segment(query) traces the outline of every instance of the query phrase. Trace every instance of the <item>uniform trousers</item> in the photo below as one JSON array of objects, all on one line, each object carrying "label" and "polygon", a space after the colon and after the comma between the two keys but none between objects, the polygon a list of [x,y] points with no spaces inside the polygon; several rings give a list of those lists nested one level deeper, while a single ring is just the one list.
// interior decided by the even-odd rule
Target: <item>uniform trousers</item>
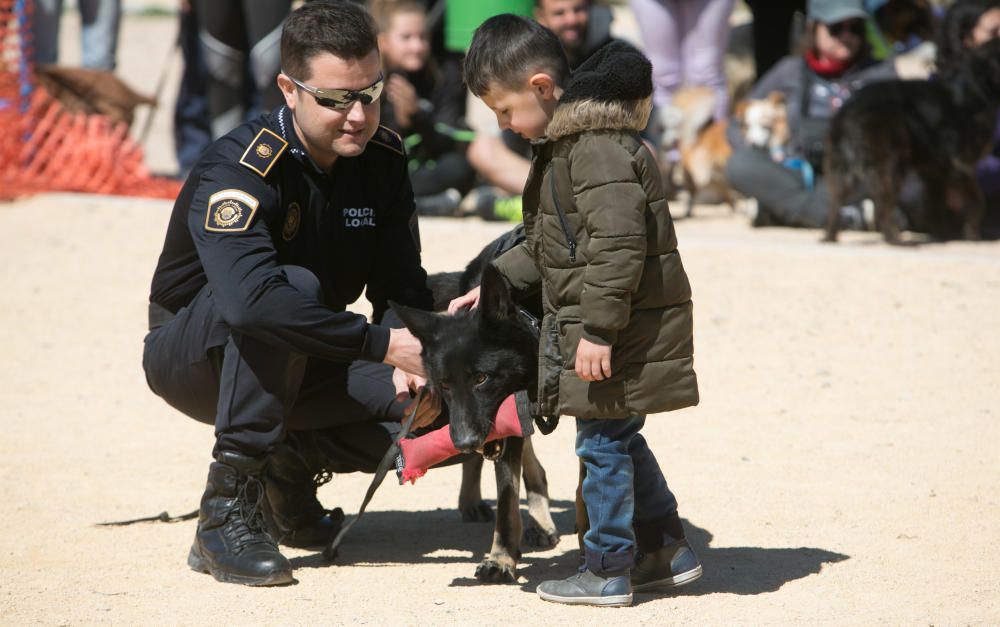
[{"label": "uniform trousers", "polygon": [[[229,450],[252,456],[269,455],[281,441],[286,430],[323,430],[328,436],[349,440],[356,455],[346,455],[351,459],[339,460],[333,472],[372,471],[398,432],[406,404],[396,402],[390,365],[359,361],[347,364],[316,359],[264,343],[251,335],[231,330],[217,311],[211,288],[206,284],[191,302],[165,323],[150,331],[144,340],[143,365],[150,389],[184,414],[216,427],[216,451]],[[310,271],[295,266],[285,266],[285,275],[296,288],[321,298],[319,282]]]}]

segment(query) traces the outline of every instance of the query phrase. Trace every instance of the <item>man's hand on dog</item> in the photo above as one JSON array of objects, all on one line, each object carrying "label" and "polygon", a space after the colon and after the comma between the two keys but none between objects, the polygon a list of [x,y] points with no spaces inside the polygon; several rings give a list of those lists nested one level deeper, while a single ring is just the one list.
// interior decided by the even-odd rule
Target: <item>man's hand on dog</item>
[{"label": "man's hand on dog", "polygon": [[421,377],[426,377],[421,356],[422,348],[420,341],[406,328],[392,328],[390,332],[389,346],[382,362]]},{"label": "man's hand on dog", "polygon": [[477,286],[465,294],[455,299],[450,302],[447,310],[448,314],[453,315],[459,311],[466,308],[476,308],[478,305],[480,297],[480,286]]},{"label": "man's hand on dog", "polygon": [[580,379],[586,381],[602,381],[612,376],[611,363],[611,346],[600,345],[581,338],[578,345],[575,364],[575,370]]},{"label": "man's hand on dog", "polygon": [[[409,401],[404,410],[406,416],[413,411],[413,404],[417,402],[416,394],[426,387],[427,382],[424,377],[413,375],[399,368],[395,368],[392,377],[396,392],[396,401],[401,403]],[[433,423],[441,413],[441,399],[436,393],[425,389],[420,401],[412,426],[413,430],[428,426]]]},{"label": "man's hand on dog", "polygon": [[[413,399],[404,410],[407,416],[412,410],[416,395],[427,383],[421,355],[422,347],[420,341],[407,329],[390,329],[390,341],[384,362],[395,367],[392,378],[396,393],[396,400],[401,403]],[[423,396],[413,424],[414,429],[429,425],[437,418],[441,410],[441,402],[439,396],[427,390]]]}]

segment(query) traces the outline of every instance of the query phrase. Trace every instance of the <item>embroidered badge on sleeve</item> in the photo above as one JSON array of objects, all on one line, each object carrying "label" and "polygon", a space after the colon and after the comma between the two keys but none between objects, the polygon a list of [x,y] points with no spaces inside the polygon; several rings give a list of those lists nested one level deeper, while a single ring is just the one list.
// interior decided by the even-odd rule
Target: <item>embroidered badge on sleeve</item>
[{"label": "embroidered badge on sleeve", "polygon": [[206,231],[219,232],[242,232],[248,229],[259,203],[257,198],[243,191],[235,189],[226,189],[213,194],[209,199],[205,227]]}]

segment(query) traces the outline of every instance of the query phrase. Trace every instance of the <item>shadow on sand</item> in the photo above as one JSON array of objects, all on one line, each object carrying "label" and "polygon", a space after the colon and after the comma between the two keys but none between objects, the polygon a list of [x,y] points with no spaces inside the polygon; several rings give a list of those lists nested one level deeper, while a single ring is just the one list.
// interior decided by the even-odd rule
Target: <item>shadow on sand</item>
[{"label": "shadow on sand", "polygon": [[[419,512],[393,511],[371,511],[347,536],[336,560],[331,565],[318,553],[291,558],[294,569],[347,566],[362,567],[380,567],[388,564],[467,563],[469,576],[453,579],[452,586],[483,585],[472,576],[476,566],[489,549],[492,541],[493,523],[463,523],[456,509],[439,509]],[[719,593],[753,595],[776,591],[786,583],[819,573],[824,565],[850,559],[847,555],[812,547],[766,548],[762,547],[712,547],[712,532],[685,520],[689,541],[701,559],[705,573],[701,579],[670,594],[690,596]],[[519,585],[526,591],[533,591],[541,580],[566,577],[574,573],[581,559],[574,536],[564,535],[555,556],[541,554],[526,547],[518,567]],[[574,505],[572,501],[560,500],[551,502],[553,520],[564,534],[574,526]],[[645,595],[637,595],[636,601],[641,602]]]}]

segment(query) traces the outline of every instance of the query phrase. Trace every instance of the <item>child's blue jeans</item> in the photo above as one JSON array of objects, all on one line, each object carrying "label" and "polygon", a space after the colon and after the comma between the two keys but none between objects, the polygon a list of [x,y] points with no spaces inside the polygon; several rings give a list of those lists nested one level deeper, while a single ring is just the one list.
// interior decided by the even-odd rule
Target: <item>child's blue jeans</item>
[{"label": "child's blue jeans", "polygon": [[577,419],[576,452],[586,467],[586,476],[583,482],[582,493],[591,525],[584,538],[586,566],[597,575],[633,568],[635,560],[636,540],[633,524],[665,518],[677,514],[677,500],[669,489],[656,459],[640,432],[646,416],[636,415],[625,419]]}]

